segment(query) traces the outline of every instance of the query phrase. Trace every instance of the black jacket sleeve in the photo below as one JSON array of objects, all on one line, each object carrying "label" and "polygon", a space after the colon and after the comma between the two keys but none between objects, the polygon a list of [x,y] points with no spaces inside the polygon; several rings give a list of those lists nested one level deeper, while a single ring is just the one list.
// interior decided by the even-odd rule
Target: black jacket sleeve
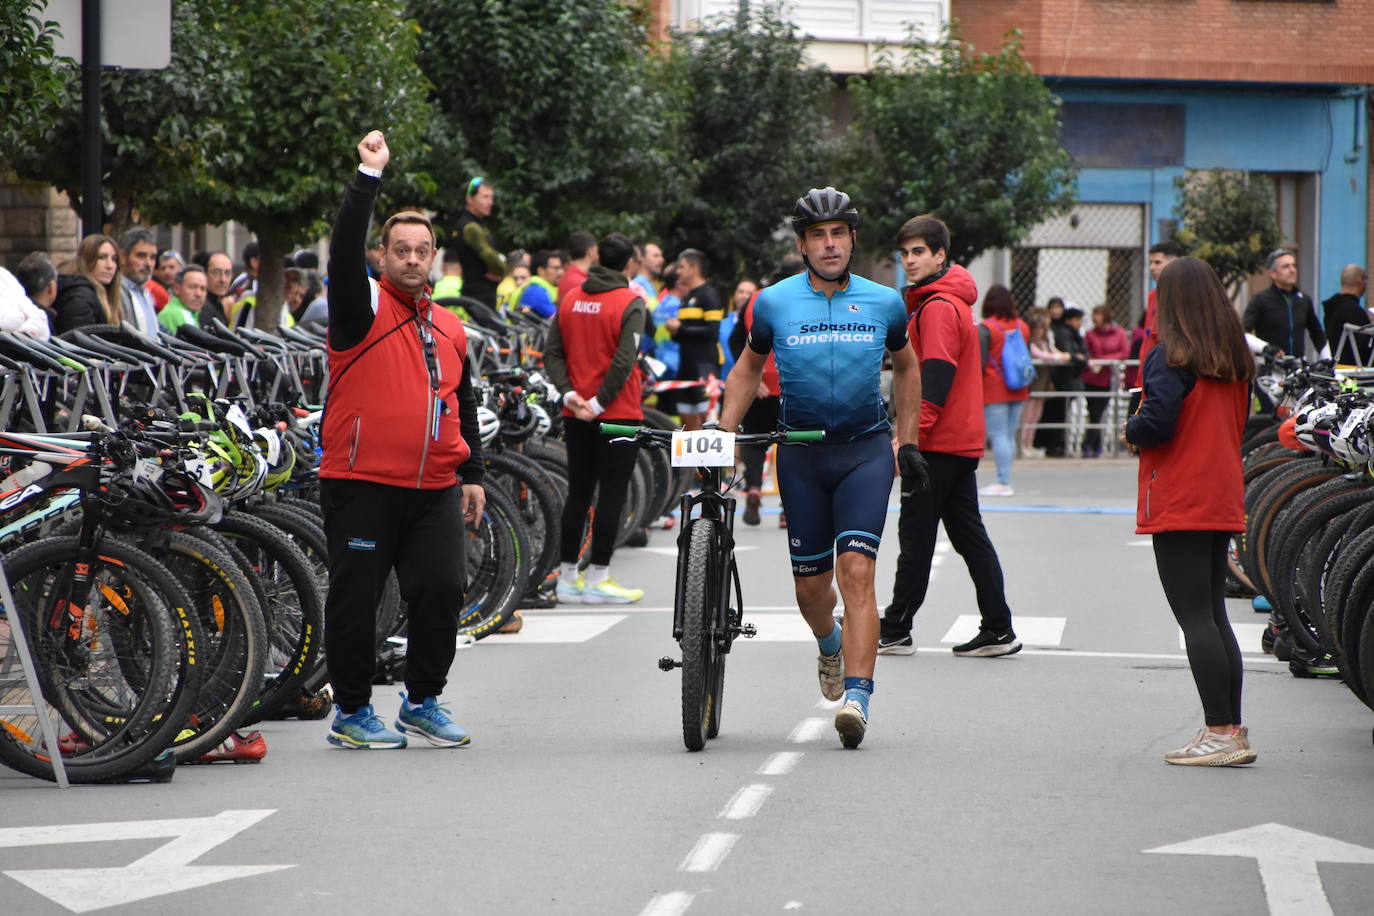
[{"label": "black jacket sleeve", "polygon": [[357,171],[345,192],[344,198],[334,224],[329,247],[328,332],[330,346],[336,350],[347,350],[359,344],[367,335],[374,319],[365,253],[367,232],[381,180]]},{"label": "black jacket sleeve", "polygon": [[483,482],[485,467],[478,421],[476,412],[477,403],[469,369],[465,364],[462,379],[457,390],[461,436],[470,449],[470,456],[457,470],[460,482],[466,485],[479,485]]},{"label": "black jacket sleeve", "polygon": [[560,392],[565,395],[573,390],[568,372],[566,355],[563,350],[557,312],[551,317],[544,348],[544,366],[550,380]]},{"label": "black jacket sleeve", "polygon": [[622,316],[622,326],[615,354],[596,395],[598,402],[604,407],[609,404],[617,397],[631,373],[636,368],[639,341],[642,334],[646,309],[643,298],[636,298],[626,309]]},{"label": "black jacket sleeve", "polygon": [[738,360],[748,340],[748,332],[742,314],[735,322],[728,339],[728,345],[733,359]]},{"label": "black jacket sleeve", "polygon": [[1318,352],[1327,345],[1328,337],[1317,315],[1314,303],[1309,298],[1308,302],[1307,327],[1308,333]]},{"label": "black jacket sleeve", "polygon": [[54,333],[60,334],[66,331],[95,324],[107,323],[93,284],[84,278],[64,277],[59,279],[59,292],[53,306],[56,317],[54,324]]},{"label": "black jacket sleeve", "polygon": [[1158,446],[1172,439],[1184,399],[1196,385],[1196,375],[1186,370],[1168,366],[1165,347],[1156,347],[1148,354],[1142,373],[1144,396],[1139,411],[1127,420],[1126,440],[1137,447]]}]

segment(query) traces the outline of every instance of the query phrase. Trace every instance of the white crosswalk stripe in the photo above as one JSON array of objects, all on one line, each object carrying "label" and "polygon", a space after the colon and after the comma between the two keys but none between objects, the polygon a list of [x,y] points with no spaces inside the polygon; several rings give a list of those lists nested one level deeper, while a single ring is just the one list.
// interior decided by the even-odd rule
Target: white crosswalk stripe
[{"label": "white crosswalk stripe", "polygon": [[[1013,621],[1014,629],[1018,637],[1025,645],[1056,647],[1061,645],[1066,618],[1062,617],[1038,617],[1016,616]],[[960,615],[942,638],[942,644],[960,644],[974,638],[979,630],[980,618],[975,615]]]},{"label": "white crosswalk stripe", "polygon": [[[1261,636],[1268,625],[1260,623],[1240,623],[1232,622],[1231,626],[1236,636],[1241,652],[1248,654],[1255,654],[1262,653]],[[1186,644],[1183,632],[1178,630],[1178,645],[1180,649],[1186,649]]]}]

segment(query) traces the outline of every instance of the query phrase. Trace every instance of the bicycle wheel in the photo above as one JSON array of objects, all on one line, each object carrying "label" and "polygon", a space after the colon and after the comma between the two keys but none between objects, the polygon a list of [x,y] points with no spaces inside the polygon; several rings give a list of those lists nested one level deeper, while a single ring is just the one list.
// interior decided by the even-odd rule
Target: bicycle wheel
[{"label": "bicycle wheel", "polygon": [[268,636],[268,655],[264,679],[257,700],[248,718],[252,722],[271,715],[297,694],[306,676],[313,671],[321,647],[323,628],[323,598],[314,574],[305,555],[287,535],[265,520],[245,513],[230,513],[215,527],[219,533],[235,543],[249,559],[266,600],[262,605]]},{"label": "bicycle wheel", "polygon": [[488,459],[489,479],[501,486],[511,498],[530,534],[531,567],[530,575],[535,587],[551,578],[558,565],[559,533],[561,518],[561,505],[553,482],[538,462],[517,453],[496,453]]},{"label": "bicycle wheel", "polygon": [[[190,599],[171,574],[149,555],[117,540],[102,544],[89,572],[92,587],[80,613],[73,613],[69,600],[79,549],[77,537],[52,537],[14,551],[5,560],[16,606],[0,612],[0,629],[9,652],[0,661],[0,705],[29,705],[32,700],[18,660],[6,614],[18,613],[23,624],[69,780],[77,784],[114,780],[155,758],[174,738],[199,686],[198,634],[189,622]],[[37,716],[12,714],[0,717],[0,761],[28,775],[53,781],[51,758]]]},{"label": "bicycle wheel", "polygon": [[178,761],[197,757],[213,749],[241,724],[259,695],[268,654],[267,634],[264,617],[251,586],[228,553],[192,532],[168,531],[164,562],[187,588],[206,633],[204,682],[183,729],[172,746]]},{"label": "bicycle wheel", "polygon": [[[288,536],[305,556],[316,582],[321,599],[321,608],[328,589],[329,562],[327,541],[319,518],[297,507],[303,500],[281,500],[271,503],[263,503],[249,510],[251,514],[267,521]],[[317,692],[328,680],[321,629],[318,650],[310,670],[306,675],[302,690],[311,693]],[[398,593],[393,587],[392,604],[398,599]]]},{"label": "bicycle wheel", "polygon": [[717,569],[717,531],[714,523],[708,520],[695,519],[684,536],[687,551],[685,581],[680,584],[679,598],[683,608],[681,712],[684,744],[689,751],[699,751],[704,747],[713,711],[714,700],[724,684],[718,684],[717,660],[719,655],[714,634],[714,625],[719,594]]},{"label": "bicycle wheel", "polygon": [[[732,628],[738,627],[742,619],[742,597],[736,564],[732,555],[728,562],[726,581],[734,585],[735,605],[726,607],[722,614],[727,632],[718,636],[716,644],[717,648],[713,694],[707,726],[707,738],[712,739],[718,736],[723,712],[724,675],[730,649]],[[728,589],[718,589],[718,593],[722,595],[721,601],[725,601],[730,593]]]},{"label": "bicycle wheel", "polygon": [[500,629],[510,618],[520,597],[530,588],[528,533],[511,498],[498,486],[486,487],[487,501],[481,526],[475,532],[469,531],[466,545],[468,588],[459,624],[459,634],[481,639]]}]

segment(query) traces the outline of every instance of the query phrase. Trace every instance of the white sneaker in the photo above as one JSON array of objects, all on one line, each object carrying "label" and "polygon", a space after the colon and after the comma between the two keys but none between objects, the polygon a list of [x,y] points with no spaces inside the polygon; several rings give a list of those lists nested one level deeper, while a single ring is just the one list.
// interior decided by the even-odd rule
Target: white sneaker
[{"label": "white sneaker", "polygon": [[859,702],[851,699],[844,704],[837,713],[835,719],[835,726],[843,746],[848,749],[857,748],[862,741],[866,730],[866,717]]},{"label": "white sneaker", "polygon": [[821,653],[818,657],[818,672],[821,694],[826,700],[833,701],[841,699],[844,695],[844,671],[843,648],[833,656],[827,656]]},{"label": "white sneaker", "polygon": [[555,595],[558,605],[571,604],[581,604],[585,602],[586,584],[585,575],[579,574],[575,581],[571,583],[565,582],[561,575],[556,585]]},{"label": "white sneaker", "polygon": [[1012,486],[999,483],[994,483],[981,488],[978,495],[994,497],[1009,497],[1015,495]]}]

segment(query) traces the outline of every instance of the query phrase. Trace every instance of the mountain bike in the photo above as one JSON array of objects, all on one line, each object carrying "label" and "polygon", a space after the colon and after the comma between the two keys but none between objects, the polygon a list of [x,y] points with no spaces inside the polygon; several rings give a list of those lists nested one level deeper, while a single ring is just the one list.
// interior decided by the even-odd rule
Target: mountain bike
[{"label": "mountain bike", "polygon": [[652,448],[669,448],[673,467],[696,468],[700,481],[700,492],[683,494],[679,503],[680,518],[672,635],[682,649],[682,659],[660,658],[657,666],[666,672],[682,668],[681,708],[684,745],[689,751],[698,751],[719,734],[722,712],[725,664],[735,638],[756,636],[755,625],[744,622],[742,589],[734,557],[734,519],[736,500],[728,494],[735,482],[725,482],[722,467],[733,468],[735,444],[807,443],[823,440],[822,431],[777,431],[759,434],[730,434],[718,430],[676,431],[602,423],[601,432]]}]

